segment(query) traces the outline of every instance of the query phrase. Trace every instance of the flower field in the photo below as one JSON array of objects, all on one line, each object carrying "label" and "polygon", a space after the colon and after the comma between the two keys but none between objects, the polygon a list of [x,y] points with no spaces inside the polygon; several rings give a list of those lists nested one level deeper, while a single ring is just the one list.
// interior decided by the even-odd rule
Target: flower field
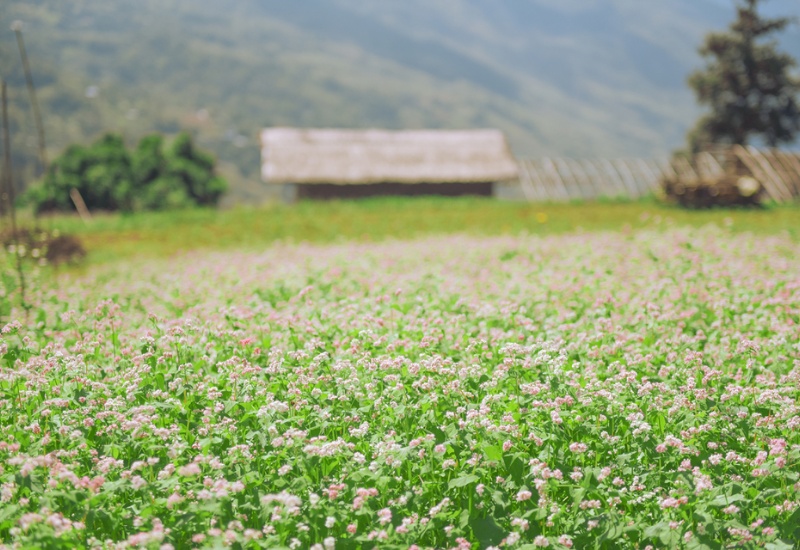
[{"label": "flower field", "polygon": [[2,330],[0,355],[0,542],[11,548],[483,548],[796,548],[800,543],[800,244],[786,236],[735,235],[720,228],[674,229],[516,237],[430,237],[418,240],[326,245],[275,245],[263,252],[190,253],[172,262],[152,260],[103,266],[41,286],[33,296],[28,320],[20,309]]}]

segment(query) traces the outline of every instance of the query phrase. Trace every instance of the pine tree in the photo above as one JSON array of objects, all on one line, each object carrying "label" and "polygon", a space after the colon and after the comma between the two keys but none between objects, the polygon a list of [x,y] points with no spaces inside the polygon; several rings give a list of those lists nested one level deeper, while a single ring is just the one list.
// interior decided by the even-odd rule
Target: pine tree
[{"label": "pine tree", "polygon": [[707,67],[690,75],[689,84],[694,91],[700,104],[710,107],[710,113],[701,118],[688,136],[690,148],[696,152],[712,144],[732,144],[747,145],[754,138],[759,138],[770,147],[792,142],[800,130],[800,80],[791,72],[798,64],[790,55],[778,51],[777,42],[765,39],[784,29],[793,21],[789,18],[764,18],[758,12],[760,0],[745,0],[737,6],[738,15],[727,31],[709,34],[699,51],[708,61]]}]

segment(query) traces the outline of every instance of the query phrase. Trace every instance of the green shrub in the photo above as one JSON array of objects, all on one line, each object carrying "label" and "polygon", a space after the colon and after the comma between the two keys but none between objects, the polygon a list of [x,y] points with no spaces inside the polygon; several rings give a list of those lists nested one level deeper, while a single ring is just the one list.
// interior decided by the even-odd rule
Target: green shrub
[{"label": "green shrub", "polygon": [[107,134],[88,147],[73,145],[53,162],[42,182],[28,191],[22,200],[32,205],[37,212],[75,210],[69,191],[76,188],[90,210],[117,210],[124,211],[173,209],[196,205],[215,206],[227,187],[226,182],[215,174],[215,161],[213,157],[195,147],[189,134],[181,133],[167,147],[162,136],[155,134],[144,137],[130,153],[119,135]]}]

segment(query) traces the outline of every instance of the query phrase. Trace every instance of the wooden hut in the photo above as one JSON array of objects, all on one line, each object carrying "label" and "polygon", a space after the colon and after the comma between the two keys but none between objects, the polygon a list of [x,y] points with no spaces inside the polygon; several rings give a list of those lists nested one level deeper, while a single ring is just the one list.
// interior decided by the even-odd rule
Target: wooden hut
[{"label": "wooden hut", "polygon": [[268,128],[261,135],[263,181],[283,187],[283,200],[345,198],[389,195],[493,195],[495,184],[518,178],[517,164],[502,133],[494,129],[454,131],[434,130],[406,130],[402,131],[321,129]]}]

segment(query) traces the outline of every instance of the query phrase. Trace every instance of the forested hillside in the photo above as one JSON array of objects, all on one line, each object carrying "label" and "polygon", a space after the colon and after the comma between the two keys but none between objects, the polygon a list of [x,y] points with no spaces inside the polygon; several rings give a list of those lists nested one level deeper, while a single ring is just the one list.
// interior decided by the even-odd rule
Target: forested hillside
[{"label": "forested hillside", "polygon": [[[668,2],[629,0],[410,0],[377,3],[352,0],[125,0],[4,0],[0,16],[0,73],[10,81],[17,165],[24,170],[35,151],[35,136],[13,33],[8,29],[12,20],[21,19],[45,116],[51,157],[70,142],[85,142],[110,129],[132,140],[152,131],[170,133],[187,128],[220,157],[222,169],[240,198],[259,197],[257,130],[271,125],[412,128],[499,127],[506,132],[519,155],[664,155],[679,145],[697,113],[684,77],[701,63],[695,52],[704,32],[724,26],[733,14],[730,3],[713,0],[679,0]],[[768,2],[770,12],[800,13],[794,0]],[[800,57],[800,32],[795,28],[785,36],[785,47]]]}]

